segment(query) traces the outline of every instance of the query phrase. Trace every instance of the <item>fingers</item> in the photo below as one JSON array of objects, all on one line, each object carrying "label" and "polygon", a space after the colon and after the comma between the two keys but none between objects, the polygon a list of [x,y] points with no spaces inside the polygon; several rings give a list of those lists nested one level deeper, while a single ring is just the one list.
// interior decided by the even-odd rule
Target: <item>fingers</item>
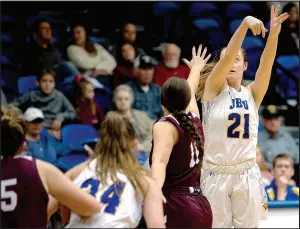
[{"label": "fingers", "polygon": [[277,18],[277,23],[281,23],[285,21],[289,16],[287,12],[282,14],[278,17]]},{"label": "fingers", "polygon": [[207,48],[205,47],[202,54],[201,55],[202,58],[204,59],[207,52]]},{"label": "fingers", "polygon": [[188,61],[188,60],[183,58],[182,60],[191,70],[192,65],[191,67],[190,61]]},{"label": "fingers", "polygon": [[196,56],[196,51],[195,46],[193,46],[192,51],[192,57]]},{"label": "fingers", "polygon": [[262,33],[262,37],[265,38],[266,32],[267,31],[265,27],[264,26],[263,22],[261,22],[260,25]]},{"label": "fingers", "polygon": [[256,36],[256,29],[257,28],[254,27],[250,28],[254,36]]},{"label": "fingers", "polygon": [[202,48],[202,44],[200,44],[198,49],[197,56],[201,56]]},{"label": "fingers", "polygon": [[277,6],[274,13],[274,17],[277,17],[280,9],[280,5],[277,5]]},{"label": "fingers", "polygon": [[255,27],[256,27],[256,35],[260,35],[261,33],[261,27],[260,23],[257,23]]},{"label": "fingers", "polygon": [[270,19],[272,20],[274,17],[274,5],[271,6]]},{"label": "fingers", "polygon": [[204,60],[206,62],[210,59],[211,55],[210,53]]}]

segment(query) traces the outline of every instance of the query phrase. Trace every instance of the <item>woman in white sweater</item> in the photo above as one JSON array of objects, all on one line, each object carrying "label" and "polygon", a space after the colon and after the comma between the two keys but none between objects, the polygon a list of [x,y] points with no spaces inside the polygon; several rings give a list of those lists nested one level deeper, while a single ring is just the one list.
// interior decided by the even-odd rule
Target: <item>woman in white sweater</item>
[{"label": "woman in white sweater", "polygon": [[73,43],[67,49],[67,53],[69,60],[73,62],[81,72],[88,76],[96,77],[98,76],[111,75],[113,71],[117,64],[113,56],[100,45],[93,43],[87,35],[87,31],[85,26],[79,24],[73,27]]}]

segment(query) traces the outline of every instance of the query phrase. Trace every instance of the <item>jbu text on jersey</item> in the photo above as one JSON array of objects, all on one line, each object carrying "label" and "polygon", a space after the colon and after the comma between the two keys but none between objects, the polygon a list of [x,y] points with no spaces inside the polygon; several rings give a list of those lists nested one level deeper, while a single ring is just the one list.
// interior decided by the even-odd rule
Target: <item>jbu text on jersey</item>
[{"label": "jbu text on jersey", "polygon": [[239,98],[234,98],[236,99],[232,99],[232,103],[229,108],[231,109],[238,108],[243,108],[247,110],[248,110],[248,105],[247,100],[243,100]]}]

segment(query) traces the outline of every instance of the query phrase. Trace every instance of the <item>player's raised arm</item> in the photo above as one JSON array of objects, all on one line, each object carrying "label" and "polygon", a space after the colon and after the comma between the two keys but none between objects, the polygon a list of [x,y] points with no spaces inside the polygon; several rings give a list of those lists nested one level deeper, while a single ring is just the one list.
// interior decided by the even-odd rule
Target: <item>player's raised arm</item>
[{"label": "player's raised arm", "polygon": [[237,55],[241,47],[243,41],[247,32],[248,28],[251,29],[254,35],[258,35],[262,33],[263,37],[265,36],[266,29],[264,28],[263,23],[259,20],[251,16],[247,16],[242,22],[230,40],[225,52],[224,56],[218,62],[215,66],[210,74],[207,79],[204,91],[203,102],[206,102],[216,97],[222,90],[226,83],[226,78],[231,69],[233,65]]},{"label": "player's raised arm", "polygon": [[278,42],[278,36],[280,32],[281,27],[281,23],[285,21],[289,16],[286,12],[278,16],[279,9],[280,11],[280,6],[278,5],[275,10],[273,4],[271,8],[270,23],[270,33],[267,40],[266,46],[262,54],[260,61],[259,67],[256,73],[255,81],[249,85],[251,91],[255,101],[257,107],[259,107],[268,88],[272,69],[273,64],[275,59]]},{"label": "player's raised arm", "polygon": [[200,116],[195,95],[199,84],[200,78],[200,73],[211,56],[211,54],[210,54],[206,57],[207,48],[205,47],[202,53],[202,47],[201,43],[196,54],[196,49],[194,46],[192,49],[192,60],[190,61],[186,60],[188,59],[183,59],[183,60],[187,65],[190,69],[190,73],[187,80],[191,90],[191,100],[189,106],[189,110],[196,114],[199,118]]},{"label": "player's raised arm", "polygon": [[178,132],[175,126],[169,122],[158,122],[154,124],[153,129],[153,142],[155,142],[153,152],[152,158],[151,175],[157,183],[160,188],[162,188],[165,180],[166,174],[166,167],[169,161],[170,157],[173,147],[176,143],[178,140]]},{"label": "player's raised arm", "polygon": [[36,160],[38,170],[41,177],[44,181],[47,189],[48,189],[50,195],[51,195],[61,203],[66,206],[79,215],[84,217],[88,217],[100,211],[100,203],[93,196],[86,193],[78,187],[70,180],[60,171],[55,167],[45,162],[38,160]]}]

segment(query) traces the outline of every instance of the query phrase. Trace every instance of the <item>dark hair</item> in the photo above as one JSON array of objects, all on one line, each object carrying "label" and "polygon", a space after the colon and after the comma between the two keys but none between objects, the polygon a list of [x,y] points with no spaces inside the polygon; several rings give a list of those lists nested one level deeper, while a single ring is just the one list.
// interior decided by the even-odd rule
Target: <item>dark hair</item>
[{"label": "dark hair", "polygon": [[7,157],[16,155],[17,152],[21,145],[24,143],[25,139],[25,124],[22,118],[14,113],[13,109],[6,109],[5,107],[1,107],[1,144],[1,154],[3,157]]},{"label": "dark hair", "polygon": [[49,23],[51,26],[51,23],[45,18],[39,18],[35,20],[34,20],[31,26],[30,27],[31,34],[38,32],[39,28],[41,23]]},{"label": "dark hair", "polygon": [[189,104],[191,99],[191,91],[187,81],[181,78],[175,77],[170,77],[163,85],[161,91],[161,103],[177,120],[182,128],[187,131],[196,143],[199,151],[200,161],[199,166],[203,165],[202,164],[203,156],[203,140],[197,132],[196,128],[194,124],[185,111]]},{"label": "dark hair", "polygon": [[53,77],[55,81],[56,74],[54,70],[50,69],[43,68],[38,74],[37,76],[37,80],[40,81],[43,76],[47,74],[49,74],[53,76]]},{"label": "dark hair", "polygon": [[[282,13],[287,12],[289,14],[292,8],[294,7],[298,8],[297,7],[294,3],[290,2],[288,3],[283,7],[282,12]],[[284,33],[284,31],[289,30],[290,30],[289,25],[290,21],[288,20],[287,20],[283,22],[282,25],[282,32],[280,33]],[[299,29],[299,21],[298,19],[296,23],[295,22],[296,26],[295,31],[296,32],[298,33]]]},{"label": "dark hair", "polygon": [[86,34],[85,50],[89,53],[92,54],[96,53],[97,51],[94,44],[93,43],[90,38],[88,32],[87,25],[86,27],[83,23],[79,23],[74,25],[73,24],[72,31],[77,27],[82,27],[84,30]]}]

